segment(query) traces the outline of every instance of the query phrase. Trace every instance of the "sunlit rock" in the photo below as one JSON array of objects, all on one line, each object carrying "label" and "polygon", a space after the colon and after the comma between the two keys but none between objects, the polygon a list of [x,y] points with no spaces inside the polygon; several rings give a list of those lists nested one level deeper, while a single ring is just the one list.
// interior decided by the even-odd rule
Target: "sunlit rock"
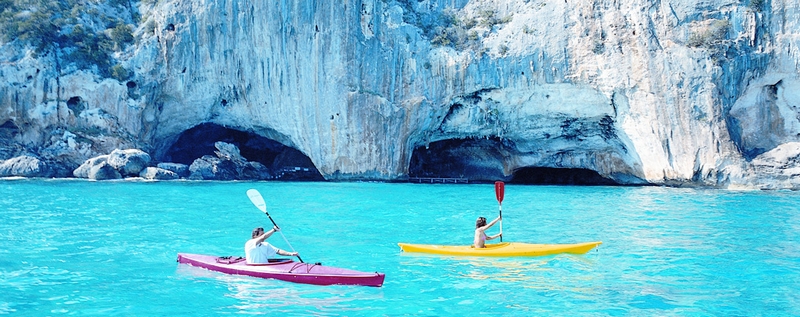
[{"label": "sunlit rock", "polygon": [[[135,76],[125,81],[99,77],[89,70],[58,70],[53,54],[37,56],[5,42],[0,48],[0,124],[13,144],[52,160],[74,164],[119,148],[142,148],[157,162],[171,162],[166,156],[183,132],[207,123],[269,139],[297,151],[327,180],[401,180],[410,176],[417,151],[439,142],[466,140],[497,140],[496,147],[448,148],[446,153],[425,153],[432,163],[450,155],[477,153],[474,162],[467,156],[457,158],[480,178],[514,179],[515,173],[541,168],[596,172],[602,179],[624,184],[656,184],[688,186],[793,188],[791,181],[774,184],[761,174],[778,175],[755,162],[757,157],[790,142],[800,142],[800,79],[800,5],[791,1],[680,1],[649,3],[630,1],[541,1],[507,0],[314,2],[292,1],[280,6],[264,1],[170,0],[137,3],[142,19],[135,30],[136,44],[116,56]],[[213,156],[192,164],[194,177],[215,179],[236,177],[237,168],[213,170],[236,159]],[[454,169],[428,164],[434,173],[456,174]],[[212,141],[233,142],[222,137]]]}]

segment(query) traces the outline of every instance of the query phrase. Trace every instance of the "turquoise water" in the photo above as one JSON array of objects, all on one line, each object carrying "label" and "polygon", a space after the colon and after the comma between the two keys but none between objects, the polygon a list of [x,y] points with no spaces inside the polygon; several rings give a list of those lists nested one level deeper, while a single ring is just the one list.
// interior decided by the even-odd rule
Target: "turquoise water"
[{"label": "turquoise water", "polygon": [[[585,255],[562,255],[534,258],[459,258],[401,253],[396,243],[470,244],[475,217],[494,217],[498,210],[492,185],[453,185],[433,184],[237,182],[98,182],[54,180],[9,180],[0,182],[0,314],[41,316],[50,315],[205,315],[240,314],[438,316],[483,314],[510,316],[553,315],[618,316],[666,316],[795,315],[800,309],[800,192],[744,192],[646,187],[507,186],[503,205],[505,241],[540,243],[569,243],[601,240],[603,245]],[[269,219],[251,204],[244,191],[258,188],[287,240],[305,261],[365,271],[386,272],[384,287],[316,286],[221,274],[176,263],[177,252],[239,256],[253,226],[269,226]],[[291,249],[279,234],[269,240],[281,248]]]}]

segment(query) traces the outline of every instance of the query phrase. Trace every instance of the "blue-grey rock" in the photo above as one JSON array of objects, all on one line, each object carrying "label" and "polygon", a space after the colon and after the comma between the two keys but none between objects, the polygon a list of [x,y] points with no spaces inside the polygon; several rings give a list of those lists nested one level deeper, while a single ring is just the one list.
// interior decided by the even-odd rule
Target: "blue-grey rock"
[{"label": "blue-grey rock", "polygon": [[145,168],[149,165],[151,158],[149,154],[139,149],[128,149],[124,150],[114,149],[109,155],[107,160],[108,164],[118,170],[123,177],[132,176],[137,176]]},{"label": "blue-grey rock", "polygon": [[121,179],[122,176],[117,169],[113,167],[105,161],[91,167],[88,172],[88,178],[94,180],[110,180]]},{"label": "blue-grey rock", "polygon": [[106,163],[109,156],[107,155],[101,155],[96,157],[88,159],[86,161],[73,171],[73,176],[77,178],[90,178],[89,175],[92,168],[101,164]]},{"label": "blue-grey rock", "polygon": [[207,155],[195,160],[189,167],[190,175],[189,179],[218,180],[232,180],[236,179],[236,166],[231,160],[222,160],[217,157]]},{"label": "blue-grey rock", "polygon": [[0,177],[18,176],[23,177],[50,177],[54,175],[53,170],[43,161],[36,157],[28,155],[22,155],[0,162]]},{"label": "blue-grey rock", "polygon": [[157,164],[157,167],[163,169],[170,171],[174,173],[180,177],[188,177],[190,173],[189,170],[189,166],[185,164],[175,163],[163,162]]},{"label": "blue-grey rock", "polygon": [[180,178],[178,174],[172,171],[156,167],[147,167],[140,172],[139,176],[144,179],[151,180],[172,180]]}]

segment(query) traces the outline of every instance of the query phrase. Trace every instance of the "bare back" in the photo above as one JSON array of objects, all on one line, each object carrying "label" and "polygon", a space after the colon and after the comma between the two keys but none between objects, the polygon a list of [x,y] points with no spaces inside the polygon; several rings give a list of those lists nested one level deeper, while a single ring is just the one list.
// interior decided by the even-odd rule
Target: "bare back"
[{"label": "bare back", "polygon": [[476,228],[474,237],[473,246],[475,248],[485,248],[486,235],[485,232],[486,227],[479,227],[481,228]]}]

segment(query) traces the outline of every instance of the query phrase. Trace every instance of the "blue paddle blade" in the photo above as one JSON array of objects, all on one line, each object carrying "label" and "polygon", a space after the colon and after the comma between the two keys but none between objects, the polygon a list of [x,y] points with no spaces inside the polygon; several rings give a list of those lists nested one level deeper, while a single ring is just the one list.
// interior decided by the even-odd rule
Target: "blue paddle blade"
[{"label": "blue paddle blade", "polygon": [[263,212],[266,213],[267,211],[265,202],[261,194],[255,189],[250,189],[248,190],[247,191],[247,195],[253,204],[259,209]]}]

